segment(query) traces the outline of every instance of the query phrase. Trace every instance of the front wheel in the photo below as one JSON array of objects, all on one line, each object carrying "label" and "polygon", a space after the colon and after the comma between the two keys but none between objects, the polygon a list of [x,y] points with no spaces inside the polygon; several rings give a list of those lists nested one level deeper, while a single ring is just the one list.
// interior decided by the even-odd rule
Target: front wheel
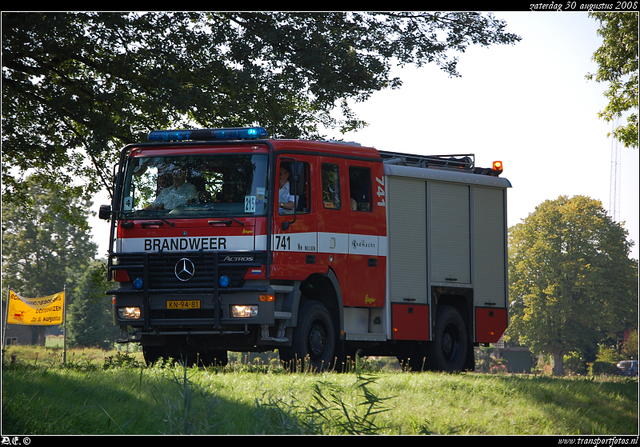
[{"label": "front wheel", "polygon": [[336,337],[333,321],[329,312],[323,304],[317,301],[307,301],[300,310],[298,317],[298,323],[293,332],[292,347],[280,349],[281,360],[290,363],[293,370],[300,367],[304,370],[322,371],[330,368],[334,360]]},{"label": "front wheel", "polygon": [[430,364],[433,369],[442,371],[453,372],[462,371],[466,362],[467,350],[469,346],[465,324],[457,310],[450,306],[443,306],[438,309],[438,314],[434,331],[434,338],[430,345],[429,356]]}]

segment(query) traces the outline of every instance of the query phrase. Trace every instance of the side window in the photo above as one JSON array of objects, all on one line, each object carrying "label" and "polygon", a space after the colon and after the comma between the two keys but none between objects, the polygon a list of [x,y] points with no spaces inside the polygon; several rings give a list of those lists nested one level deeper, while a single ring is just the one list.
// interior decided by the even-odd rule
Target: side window
[{"label": "side window", "polygon": [[367,212],[372,211],[371,198],[371,173],[369,168],[351,166],[349,169],[349,181],[351,209],[355,211],[360,211]]},{"label": "side window", "polygon": [[278,208],[280,214],[293,214],[295,206],[295,212],[299,214],[310,213],[310,200],[311,194],[309,181],[310,177],[309,163],[303,162],[295,162],[287,160],[280,163],[278,175],[279,175],[279,185]]},{"label": "side window", "polygon": [[340,190],[340,178],[338,165],[334,164],[324,163],[322,166],[322,191],[324,208],[329,209],[334,209],[338,210],[341,209]]}]

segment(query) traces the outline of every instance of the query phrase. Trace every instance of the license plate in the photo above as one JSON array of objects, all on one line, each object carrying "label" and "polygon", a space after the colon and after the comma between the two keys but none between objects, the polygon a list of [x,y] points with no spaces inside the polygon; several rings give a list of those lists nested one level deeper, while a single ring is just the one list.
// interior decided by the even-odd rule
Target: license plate
[{"label": "license plate", "polygon": [[177,301],[167,301],[167,309],[200,309],[200,300],[179,300]]}]

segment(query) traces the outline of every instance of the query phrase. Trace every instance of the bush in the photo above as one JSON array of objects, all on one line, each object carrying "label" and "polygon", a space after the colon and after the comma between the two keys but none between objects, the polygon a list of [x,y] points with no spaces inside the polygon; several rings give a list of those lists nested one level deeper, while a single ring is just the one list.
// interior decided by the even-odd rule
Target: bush
[{"label": "bush", "polygon": [[498,359],[494,358],[491,354],[496,350],[492,347],[483,347],[475,350],[475,370],[478,372],[488,372],[493,373],[506,372],[507,368],[504,359]]},{"label": "bush", "polygon": [[611,375],[615,374],[617,370],[616,363],[612,362],[602,361],[596,361],[593,363],[589,364],[589,375],[595,376],[596,375],[610,374]]},{"label": "bush", "polygon": [[143,366],[143,363],[137,360],[134,356],[118,351],[115,356],[106,356],[103,365],[103,369],[128,368],[139,368]]},{"label": "bush", "polygon": [[596,358],[596,361],[601,361],[611,363],[616,363],[623,359],[619,352],[615,348],[604,345],[600,345],[598,351]]},{"label": "bush", "polygon": [[569,354],[571,355],[564,356],[564,368],[567,373],[581,375],[585,375],[587,372],[587,368],[586,361],[582,358],[576,353]]}]

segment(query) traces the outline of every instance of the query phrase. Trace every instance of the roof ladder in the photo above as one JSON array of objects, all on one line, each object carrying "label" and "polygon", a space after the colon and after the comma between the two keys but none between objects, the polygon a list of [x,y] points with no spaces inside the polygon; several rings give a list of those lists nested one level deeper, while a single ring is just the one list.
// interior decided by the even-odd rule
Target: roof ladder
[{"label": "roof ladder", "polygon": [[385,163],[390,163],[425,168],[447,169],[471,171],[474,169],[475,161],[475,154],[432,155],[418,155],[395,152],[379,151],[381,157]]}]

